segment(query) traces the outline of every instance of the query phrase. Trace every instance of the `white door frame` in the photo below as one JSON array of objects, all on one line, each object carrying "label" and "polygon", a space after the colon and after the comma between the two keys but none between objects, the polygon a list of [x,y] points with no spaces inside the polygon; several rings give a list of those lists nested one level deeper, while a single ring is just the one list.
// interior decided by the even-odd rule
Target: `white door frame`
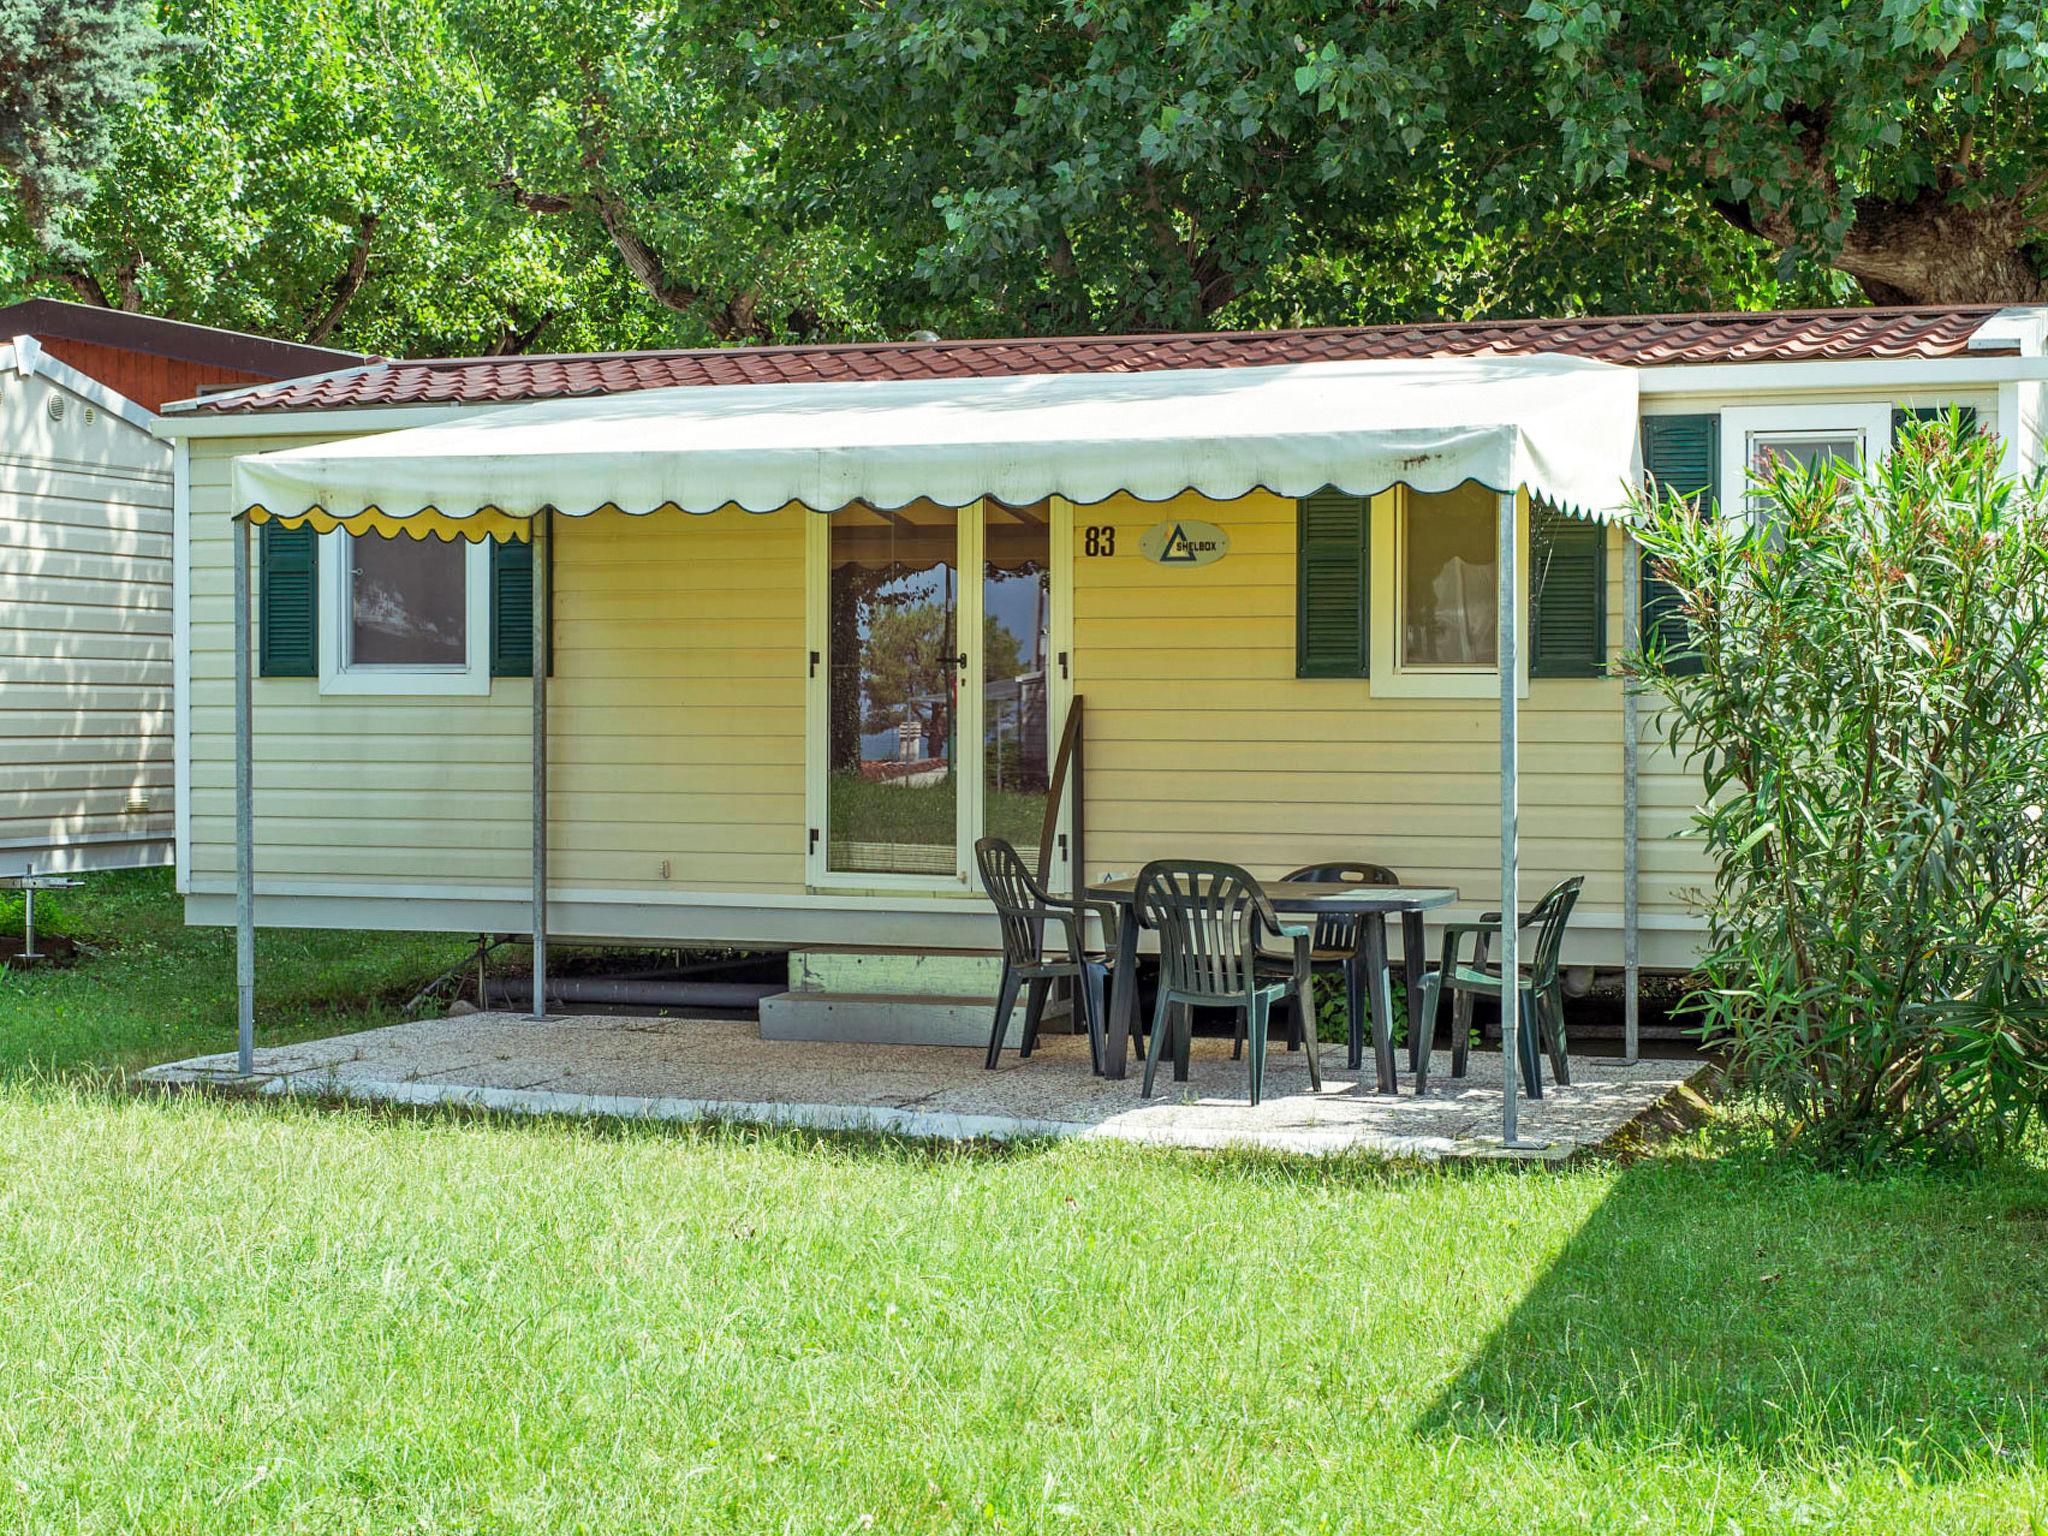
[{"label": "white door frame", "polygon": [[[829,661],[829,514],[808,517],[805,542],[806,706],[805,751],[806,815],[806,885],[815,892],[895,892],[939,896],[980,891],[971,851],[984,819],[984,701],[982,688],[984,599],[984,503],[979,500],[957,510],[956,632],[969,662],[961,678],[956,719],[957,753],[956,867],[952,877],[835,871],[828,867],[829,831],[828,709]],[[1049,622],[1048,753],[1054,752],[1065,725],[1072,692],[1072,505],[1056,497],[1049,506],[1050,613]],[[1050,880],[1057,889],[1065,881],[1067,859],[1056,857]],[[1058,828],[1063,840],[1072,836],[1064,804]]]}]

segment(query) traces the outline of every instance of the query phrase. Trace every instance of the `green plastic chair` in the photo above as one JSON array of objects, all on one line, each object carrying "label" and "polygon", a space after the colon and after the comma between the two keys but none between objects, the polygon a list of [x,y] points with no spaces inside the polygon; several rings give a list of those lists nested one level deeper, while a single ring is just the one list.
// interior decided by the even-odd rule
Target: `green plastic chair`
[{"label": "green plastic chair", "polygon": [[[1328,913],[1315,917],[1311,948],[1311,971],[1338,974],[1343,979],[1347,1008],[1347,1069],[1360,1070],[1363,1058],[1364,979],[1358,953],[1360,927],[1364,919],[1356,914]],[[1282,881],[1393,887],[1401,885],[1400,877],[1388,867],[1370,861],[1354,860],[1322,863],[1301,868],[1282,877]]]},{"label": "green plastic chair", "polygon": [[[1542,1097],[1538,1042],[1549,1056],[1557,1085],[1570,1086],[1559,957],[1569,919],[1584,884],[1584,877],[1571,877],[1555,885],[1529,910],[1518,915],[1518,928],[1535,931],[1535,939],[1514,983],[1520,1027],[1518,1045],[1526,1091],[1532,1099]],[[1442,962],[1431,980],[1434,989],[1427,1010],[1430,1027],[1420,1030],[1421,1052],[1417,1067],[1417,1093],[1425,1087],[1437,1004],[1446,994],[1453,1000],[1453,1079],[1465,1077],[1473,997],[1503,998],[1501,967],[1488,963],[1489,938],[1499,932],[1500,914],[1490,912],[1474,923],[1446,925],[1443,932]],[[1457,951],[1468,935],[1475,939],[1471,961],[1461,962]]]},{"label": "green plastic chair", "polygon": [[[1273,1004],[1292,1000],[1298,1032],[1306,1040],[1311,1086],[1321,1090],[1310,963],[1312,932],[1309,924],[1282,924],[1258,884],[1239,866],[1207,861],[1154,861],[1141,869],[1134,892],[1137,918],[1159,934],[1160,984],[1147,1053],[1141,1096],[1151,1097],[1156,1070],[1169,1029],[1173,1038],[1175,1081],[1187,1080],[1193,1007],[1239,1010],[1249,1045],[1249,1093],[1254,1108],[1261,1102]],[[1284,975],[1275,975],[1272,953],[1262,952],[1260,940],[1268,936],[1291,943],[1293,955]]]},{"label": "green plastic chair", "polygon": [[[1092,1070],[1099,1075],[1103,1068],[1107,962],[1086,952],[1080,912],[1072,905],[1058,901],[1034,878],[1012,843],[1000,837],[985,837],[974,845],[983,887],[997,911],[1003,943],[1003,964],[985,1064],[992,1071],[999,1065],[1002,1042],[1020,990],[1026,994],[1025,1027],[1018,1054],[1028,1059],[1036,1045],[1043,1011],[1053,980],[1070,981],[1088,1031]],[[1061,937],[1048,944],[1047,924],[1059,924]],[[1103,903],[1107,921],[1113,921],[1114,908]],[[1113,954],[1116,935],[1110,929],[1110,947]]]}]

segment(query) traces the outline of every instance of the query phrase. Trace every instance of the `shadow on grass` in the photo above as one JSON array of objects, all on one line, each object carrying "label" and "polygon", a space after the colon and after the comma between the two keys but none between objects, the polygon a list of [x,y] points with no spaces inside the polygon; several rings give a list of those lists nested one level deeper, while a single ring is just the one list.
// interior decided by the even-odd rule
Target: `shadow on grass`
[{"label": "shadow on grass", "polygon": [[1416,1426],[1417,1432],[1639,1450],[1650,1445],[1703,1453],[1736,1450],[1767,1465],[1869,1461],[1896,1465],[1902,1476],[1939,1479],[1987,1467],[2048,1467],[2048,1175],[2023,1171],[1963,1178],[1916,1174],[1863,1183],[1793,1169],[1746,1151],[1714,1162],[1649,1159],[1619,1171],[1611,1193]]}]

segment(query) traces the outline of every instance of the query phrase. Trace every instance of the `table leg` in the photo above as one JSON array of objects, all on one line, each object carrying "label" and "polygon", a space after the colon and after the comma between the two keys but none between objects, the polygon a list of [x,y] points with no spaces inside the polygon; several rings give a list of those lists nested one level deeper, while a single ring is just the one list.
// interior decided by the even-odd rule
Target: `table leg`
[{"label": "table leg", "polygon": [[1392,1014],[1390,969],[1385,914],[1372,912],[1362,918],[1366,957],[1367,982],[1370,993],[1378,1093],[1393,1094],[1398,1091],[1391,1031]]},{"label": "table leg", "polygon": [[1126,1074],[1129,1041],[1138,1003],[1137,974],[1137,926],[1135,912],[1124,912],[1118,924],[1118,943],[1102,1075],[1107,1079],[1122,1080]]},{"label": "table leg", "polygon": [[1421,1004],[1425,971],[1426,934],[1423,915],[1419,910],[1402,913],[1404,944],[1404,978],[1406,990],[1409,1040],[1408,1056],[1411,1075],[1418,1071],[1422,1048],[1420,1031],[1434,1027],[1434,1009],[1425,1019]]}]

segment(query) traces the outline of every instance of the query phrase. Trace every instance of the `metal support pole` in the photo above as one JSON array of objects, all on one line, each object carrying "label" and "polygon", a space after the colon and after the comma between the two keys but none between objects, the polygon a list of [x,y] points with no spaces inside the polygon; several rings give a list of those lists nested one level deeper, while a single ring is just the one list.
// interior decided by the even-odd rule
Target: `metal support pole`
[{"label": "metal support pole", "polygon": [[[1624,674],[1623,685],[1623,948],[1624,970],[1624,1061],[1631,1064],[1639,1059],[1640,922],[1639,847],[1640,703],[1635,679]],[[1640,552],[1632,533],[1623,529],[1623,653],[1631,657],[1640,650]]]},{"label": "metal support pole", "polygon": [[33,860],[25,864],[23,885],[24,903],[24,945],[20,958],[26,963],[42,958],[36,949],[35,917],[36,881]]},{"label": "metal support pole", "polygon": [[1499,960],[1502,981],[1501,1016],[1504,1096],[1503,1145],[1512,1150],[1542,1145],[1521,1141],[1518,1129],[1520,1083],[1518,1055],[1520,1026],[1517,983],[1519,964],[1518,814],[1519,599],[1518,496],[1512,492],[1499,496],[1497,544],[1498,582],[1497,630],[1500,689],[1500,754],[1501,866]]},{"label": "metal support pole", "polygon": [[548,569],[550,556],[551,512],[545,509],[530,520],[531,561],[532,663],[531,696],[532,714],[532,879],[531,902],[532,948],[532,1017],[546,1018],[547,906],[547,806],[548,784],[547,737],[547,677],[549,661],[549,596]]},{"label": "metal support pole", "polygon": [[253,1074],[253,1034],[255,971],[255,909],[254,886],[251,565],[252,526],[246,515],[237,519],[234,526],[235,756],[237,1071],[244,1076]]}]

